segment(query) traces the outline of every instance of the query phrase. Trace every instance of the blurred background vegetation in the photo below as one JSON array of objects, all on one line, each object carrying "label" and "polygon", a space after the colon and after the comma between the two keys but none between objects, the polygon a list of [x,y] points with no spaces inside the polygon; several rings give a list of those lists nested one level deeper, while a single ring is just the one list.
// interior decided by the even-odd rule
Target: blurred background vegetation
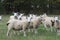
[{"label": "blurred background vegetation", "polygon": [[27,14],[31,13],[36,14],[40,14],[44,13],[51,14],[55,14],[59,15],[60,13],[60,0],[0,0],[0,14],[11,14],[13,12],[18,12]]}]

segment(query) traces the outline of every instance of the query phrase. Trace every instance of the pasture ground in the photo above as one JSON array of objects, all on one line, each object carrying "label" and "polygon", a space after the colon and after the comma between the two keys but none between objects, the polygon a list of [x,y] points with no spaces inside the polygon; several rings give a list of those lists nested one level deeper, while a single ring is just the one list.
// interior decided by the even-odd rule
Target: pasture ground
[{"label": "pasture ground", "polygon": [[[27,35],[28,36],[24,37],[22,32],[18,35],[16,35],[12,33],[11,32],[11,36],[7,37],[6,35],[7,31],[7,25],[6,24],[9,18],[9,15],[3,15],[2,20],[1,22],[0,20],[0,40],[60,40],[60,36],[57,36],[56,32],[54,32],[46,31],[43,25],[40,25],[39,29],[38,27],[38,34],[35,34],[31,32],[28,33],[27,31]],[[43,28],[44,28],[44,29],[43,30]],[[12,32],[13,32],[13,31],[12,30]],[[19,33],[19,32],[18,31],[18,33]]]}]

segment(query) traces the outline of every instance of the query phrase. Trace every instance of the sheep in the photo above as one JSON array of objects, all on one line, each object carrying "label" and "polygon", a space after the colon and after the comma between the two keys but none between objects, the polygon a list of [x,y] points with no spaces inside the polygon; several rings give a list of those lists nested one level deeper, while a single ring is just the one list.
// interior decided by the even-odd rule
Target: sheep
[{"label": "sheep", "polygon": [[37,29],[40,24],[41,20],[40,21],[40,17],[35,17],[37,16],[33,15],[33,19],[32,17],[29,27],[29,28],[33,30],[32,31],[36,32],[34,33],[36,34],[37,33]]},{"label": "sheep", "polygon": [[[60,34],[60,21],[57,16],[56,18],[55,16],[54,23],[55,31],[56,31],[59,36]],[[52,20],[52,22],[53,22],[53,21]]]},{"label": "sheep", "polygon": [[44,26],[46,29],[47,30],[49,29],[46,27],[50,26],[52,32],[52,25],[53,27],[54,23],[53,21],[53,25],[52,24],[51,20],[52,22],[53,20],[54,22],[54,17],[48,17],[46,14],[41,16],[42,22]]},{"label": "sheep", "polygon": [[60,21],[57,16],[56,18],[55,16],[55,21],[54,26],[56,29],[60,29]]},{"label": "sheep", "polygon": [[57,35],[60,35],[60,19],[59,21],[58,17],[55,17],[54,25],[55,29],[55,30],[57,33]]},{"label": "sheep", "polygon": [[22,30],[24,34],[25,37],[26,35],[26,30],[28,25],[30,21],[30,18],[26,19],[18,20],[10,20],[7,22],[8,26],[7,36],[8,36],[11,29],[18,30]]}]

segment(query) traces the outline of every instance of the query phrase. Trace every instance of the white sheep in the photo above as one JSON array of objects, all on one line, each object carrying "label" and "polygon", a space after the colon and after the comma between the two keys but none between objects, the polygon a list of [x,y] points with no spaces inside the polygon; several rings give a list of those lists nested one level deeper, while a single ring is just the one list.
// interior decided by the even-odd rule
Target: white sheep
[{"label": "white sheep", "polygon": [[55,16],[55,21],[54,26],[56,29],[60,29],[60,21],[57,16],[56,18]]},{"label": "white sheep", "polygon": [[52,26],[52,23],[51,21],[54,21],[54,17],[48,17],[46,14],[41,16],[42,20],[42,22],[44,26],[46,29],[47,30],[49,29],[46,27],[50,26],[52,32],[52,27],[54,25],[54,22]]},{"label": "white sheep", "polygon": [[33,30],[36,34],[37,33],[37,29],[40,24],[41,20],[39,19],[41,18],[34,15],[32,19],[31,20],[29,27],[31,29],[32,27],[32,32]]},{"label": "white sheep", "polygon": [[60,21],[57,16],[56,18],[55,16],[55,20],[54,24],[55,30],[57,33],[57,35],[60,35]]},{"label": "white sheep", "polygon": [[22,29],[22,30],[24,34],[25,37],[26,35],[26,28],[27,28],[30,21],[30,18],[26,19],[18,20],[10,20],[7,22],[8,26],[7,36],[8,36],[11,29],[18,30]]}]

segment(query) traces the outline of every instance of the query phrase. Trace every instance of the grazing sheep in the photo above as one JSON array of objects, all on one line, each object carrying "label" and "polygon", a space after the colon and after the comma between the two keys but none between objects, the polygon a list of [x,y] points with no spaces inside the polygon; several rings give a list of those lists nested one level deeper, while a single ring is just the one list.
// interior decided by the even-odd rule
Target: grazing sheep
[{"label": "grazing sheep", "polygon": [[55,16],[55,21],[54,26],[56,29],[60,29],[60,21],[57,16],[56,18]]}]

